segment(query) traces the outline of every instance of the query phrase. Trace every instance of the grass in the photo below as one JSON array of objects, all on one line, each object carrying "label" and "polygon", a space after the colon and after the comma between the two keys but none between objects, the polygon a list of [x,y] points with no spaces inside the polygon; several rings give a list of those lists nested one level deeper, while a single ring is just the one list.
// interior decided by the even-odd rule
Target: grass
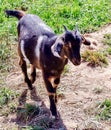
[{"label": "grass", "polygon": [[66,64],[63,71],[63,75],[66,75],[69,71],[69,66],[67,65]]},{"label": "grass", "polygon": [[[25,130],[45,130],[49,128],[50,128],[50,127],[53,123],[53,122],[49,117],[45,116],[43,116],[43,117],[39,115],[40,114],[41,110],[40,110],[39,106],[31,105],[33,104],[25,103],[27,104],[23,107],[19,107],[17,111],[17,116],[18,114],[17,119],[20,120],[21,120],[21,122],[27,123],[32,120],[36,117],[36,121],[35,119],[36,122],[37,120],[36,125],[34,122],[34,125],[30,124],[30,125],[25,127],[24,129],[23,127],[20,129]],[[38,116],[37,118],[36,116],[38,115]]]},{"label": "grass", "polygon": [[104,52],[98,51],[94,51],[86,50],[85,53],[84,51],[82,55],[83,61],[88,62],[88,66],[89,65],[93,67],[99,66],[108,65],[108,60],[107,62],[106,54]]},{"label": "grass", "polygon": [[0,106],[8,104],[9,102],[10,101],[17,97],[18,94],[11,90],[6,88],[6,87],[2,88],[0,90]]},{"label": "grass", "polygon": [[23,121],[21,122],[26,122],[32,118],[36,115],[37,116],[38,115],[40,110],[39,111],[39,107],[28,103],[26,103],[24,107],[18,107],[17,112],[17,119]]},{"label": "grass", "polygon": [[111,55],[111,34],[108,33],[104,35],[104,39],[103,40],[104,44],[108,46],[107,49],[108,54]]},{"label": "grass", "polygon": [[12,113],[15,113],[17,110],[17,102],[16,101],[19,95],[17,91],[16,93],[15,91],[5,87],[1,87],[0,90],[0,116],[7,116]]},{"label": "grass", "polygon": [[40,0],[32,2],[32,0],[23,0],[17,1],[13,0],[9,0],[7,1],[5,0],[1,2],[1,6],[2,5],[0,9],[1,14],[0,15],[1,30],[4,30],[4,32],[0,32],[4,34],[5,31],[9,30],[9,34],[16,34],[16,28],[15,30],[16,24],[17,19],[7,19],[4,14],[4,10],[7,9],[21,9],[27,11],[27,13],[31,13],[36,14],[42,18],[47,24],[53,28],[55,32],[60,33],[63,31],[63,27],[61,26],[65,25],[69,27],[69,29],[73,29],[76,23],[78,23],[79,27],[82,32],[90,32],[96,30],[97,30],[97,28],[105,24],[110,22],[111,18],[110,17],[110,11],[111,4],[110,0],[105,1],[101,0],[93,0],[95,1],[87,0],[89,1],[83,0],[66,0],[64,1],[60,0],[54,1],[56,0],[49,0],[43,1],[45,0]]},{"label": "grass", "polygon": [[111,47],[111,34],[106,34],[105,33],[103,42],[107,45]]},{"label": "grass", "polygon": [[98,112],[97,117],[102,120],[104,120],[111,121],[111,99],[106,99],[101,103],[100,104],[98,107]]}]

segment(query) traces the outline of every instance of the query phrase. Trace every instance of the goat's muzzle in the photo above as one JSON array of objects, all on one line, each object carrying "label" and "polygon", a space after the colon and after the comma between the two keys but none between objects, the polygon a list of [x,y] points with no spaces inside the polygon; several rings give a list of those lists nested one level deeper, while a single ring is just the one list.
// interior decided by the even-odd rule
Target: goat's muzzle
[{"label": "goat's muzzle", "polygon": [[70,61],[76,66],[81,64],[81,60],[77,60],[73,59]]}]

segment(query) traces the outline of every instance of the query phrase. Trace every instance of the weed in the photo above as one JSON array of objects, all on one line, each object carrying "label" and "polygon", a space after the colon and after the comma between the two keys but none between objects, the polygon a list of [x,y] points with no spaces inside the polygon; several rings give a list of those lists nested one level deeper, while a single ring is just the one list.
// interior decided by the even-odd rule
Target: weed
[{"label": "weed", "polygon": [[111,100],[110,99],[106,99],[99,105],[98,110],[98,118],[100,118],[102,120],[106,120],[111,121]]},{"label": "weed", "polygon": [[26,107],[26,112],[28,116],[38,115],[39,113],[39,107],[35,106],[36,105],[26,104],[25,109]]},{"label": "weed", "polygon": [[23,107],[19,107],[17,110],[17,113],[18,117],[16,117],[20,120],[22,120],[22,122],[26,122],[26,121],[31,119],[32,118],[36,115],[38,115],[40,110],[39,111],[39,107],[31,104],[27,104]]},{"label": "weed", "polygon": [[11,90],[6,88],[6,87],[2,88],[0,90],[0,106],[2,106],[6,104],[8,104],[8,102],[14,99],[15,97],[16,99],[17,93],[15,93],[15,92]]},{"label": "weed", "polygon": [[10,51],[8,47],[10,46],[6,45],[8,44],[4,42],[0,44],[0,58],[3,62],[4,61],[8,58],[9,58],[10,54]]},{"label": "weed", "polygon": [[63,74],[64,75],[69,72],[69,66],[67,64],[64,69]]},{"label": "weed", "polygon": [[105,34],[104,37],[103,41],[105,45],[108,45],[107,50],[108,54],[111,55],[111,34],[107,33],[109,34]]},{"label": "weed", "polygon": [[17,105],[16,98],[17,98],[19,94],[17,92],[13,91],[8,88],[4,87],[1,87],[0,90],[0,115],[5,116],[7,116],[11,113],[15,113],[17,109]]},{"label": "weed", "polygon": [[49,125],[52,124],[48,118],[43,118],[45,119],[41,119],[40,122],[40,126],[41,126],[46,129],[47,129],[51,126]]},{"label": "weed", "polygon": [[13,103],[9,103],[8,105],[5,105],[0,108],[0,115],[4,116],[8,116],[10,114],[17,112],[17,103],[13,101]]},{"label": "weed", "polygon": [[8,71],[10,71],[11,67],[12,67],[11,64],[10,60],[13,55],[14,55],[15,51],[13,49],[12,51],[12,46],[15,46],[12,44],[12,40],[13,40],[11,36],[10,39],[7,33],[6,35],[6,39],[3,38],[5,37],[1,38],[0,49],[0,64],[1,62],[0,67],[0,72],[2,73]]},{"label": "weed", "polygon": [[83,61],[88,62],[88,66],[89,65],[93,67],[99,66],[108,65],[108,62],[106,58],[106,54],[100,51],[96,52],[98,51],[92,51],[86,50],[82,55]]},{"label": "weed", "polygon": [[103,41],[105,44],[110,46],[111,48],[111,34],[105,34],[104,36],[104,40]]}]

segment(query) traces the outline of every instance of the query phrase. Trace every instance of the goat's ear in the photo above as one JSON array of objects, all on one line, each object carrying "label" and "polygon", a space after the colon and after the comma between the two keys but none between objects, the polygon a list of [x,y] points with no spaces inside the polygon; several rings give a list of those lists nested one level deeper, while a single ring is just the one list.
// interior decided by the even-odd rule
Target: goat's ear
[{"label": "goat's ear", "polygon": [[63,46],[61,43],[57,43],[57,44],[52,46],[51,49],[52,52],[54,56],[59,57],[57,58],[61,58],[61,53]]},{"label": "goat's ear", "polygon": [[85,45],[90,46],[91,44],[91,43],[88,39],[83,36],[85,35],[81,35],[82,39],[82,43]]},{"label": "goat's ear", "polygon": [[75,35],[77,36],[81,35],[80,34],[77,24],[76,23]]}]

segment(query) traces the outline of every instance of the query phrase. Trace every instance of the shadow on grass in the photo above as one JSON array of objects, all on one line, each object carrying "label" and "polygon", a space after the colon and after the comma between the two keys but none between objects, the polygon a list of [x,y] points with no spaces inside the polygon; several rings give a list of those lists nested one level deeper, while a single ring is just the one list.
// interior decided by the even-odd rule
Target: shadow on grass
[{"label": "shadow on grass", "polygon": [[37,97],[36,88],[34,88],[30,93],[30,94],[32,100],[32,104],[31,102],[29,103],[25,102],[27,101],[27,94],[28,90],[24,90],[19,98],[19,104],[17,110],[16,122],[18,126],[18,130],[57,130],[61,129],[63,130],[67,130],[66,126],[64,125],[63,121],[60,115],[60,118],[56,120],[55,118],[55,120],[51,118],[50,117],[50,111],[42,101],[40,97],[38,95]]}]

